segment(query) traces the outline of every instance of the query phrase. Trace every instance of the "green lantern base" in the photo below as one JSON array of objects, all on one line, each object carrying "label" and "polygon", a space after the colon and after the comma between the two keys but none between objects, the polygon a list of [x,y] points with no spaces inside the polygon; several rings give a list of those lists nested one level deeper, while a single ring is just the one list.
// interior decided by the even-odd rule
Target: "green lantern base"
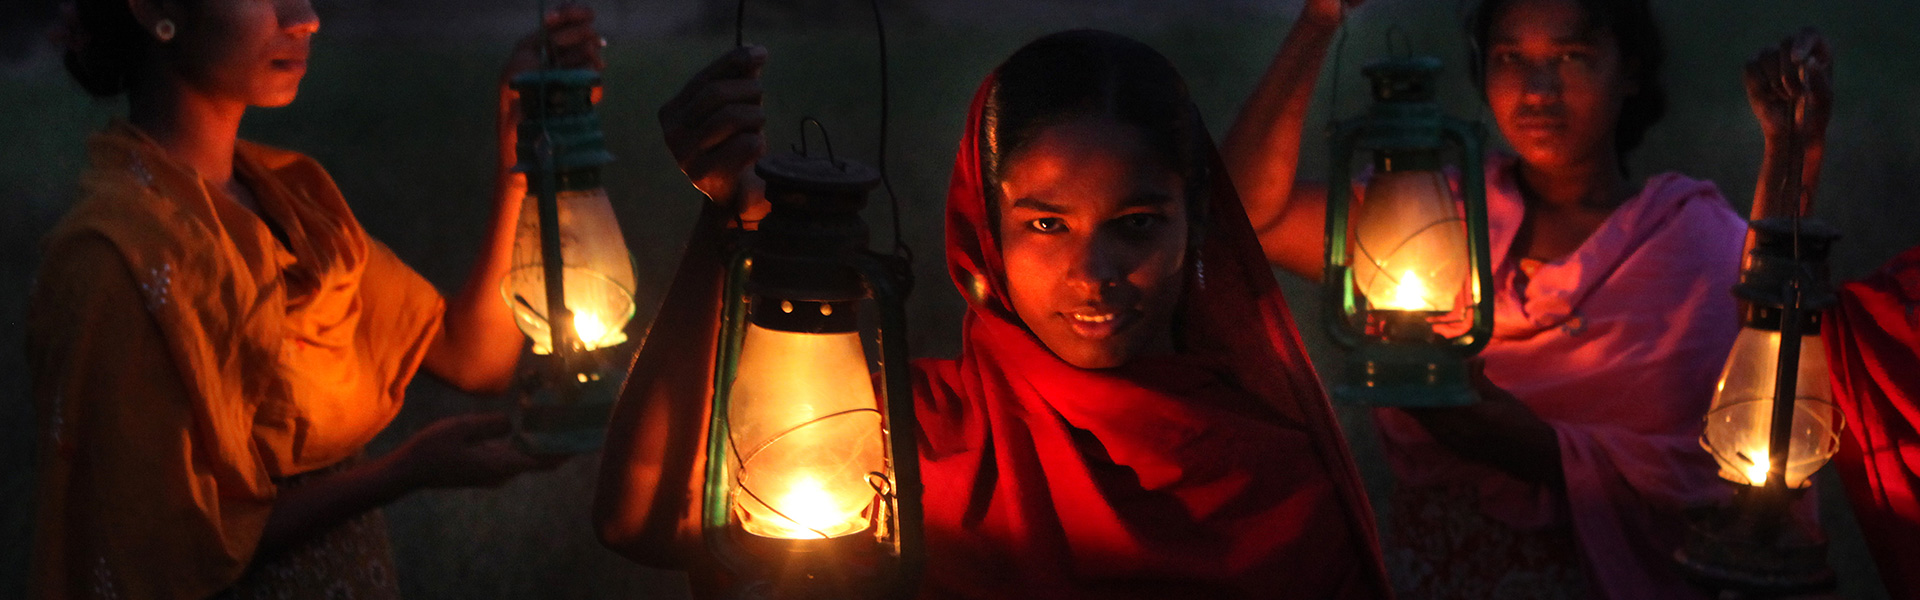
[{"label": "green lantern base", "polygon": [[622,384],[623,373],[595,372],[584,375],[537,369],[522,381],[520,400],[513,414],[513,440],[523,451],[535,456],[563,456],[594,452],[603,447],[608,420]]},{"label": "green lantern base", "polygon": [[1451,407],[1471,405],[1478,400],[1470,385],[1465,361],[1449,348],[1427,345],[1393,344],[1364,344],[1348,355],[1345,375],[1333,386],[1332,392],[1335,398],[1345,403],[1386,407]]}]

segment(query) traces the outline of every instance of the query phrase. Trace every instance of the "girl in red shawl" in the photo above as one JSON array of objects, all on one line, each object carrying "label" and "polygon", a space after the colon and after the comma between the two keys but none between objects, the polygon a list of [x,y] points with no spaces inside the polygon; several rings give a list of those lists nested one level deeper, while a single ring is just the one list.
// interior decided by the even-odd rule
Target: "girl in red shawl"
[{"label": "girl in red shawl", "polygon": [[[1165,58],[1139,43],[1107,32],[1073,31],[1044,37],[1015,52],[979,89],[956,161],[947,206],[947,261],[955,284],[970,301],[959,359],[924,359],[913,364],[925,501],[928,563],[923,598],[1227,598],[1236,597],[1373,598],[1387,595],[1367,508],[1341,438],[1269,269],[1179,76]],[[607,545],[645,564],[693,571],[696,589],[710,591],[718,574],[700,545],[696,511],[722,279],[720,239],[729,223],[762,214],[754,180],[739,174],[758,155],[758,73],[763,51],[737,51],[704,72],[661,112],[669,141],[692,180],[717,201],[707,205],[672,290],[640,354],[610,430],[596,511],[599,531]]]}]

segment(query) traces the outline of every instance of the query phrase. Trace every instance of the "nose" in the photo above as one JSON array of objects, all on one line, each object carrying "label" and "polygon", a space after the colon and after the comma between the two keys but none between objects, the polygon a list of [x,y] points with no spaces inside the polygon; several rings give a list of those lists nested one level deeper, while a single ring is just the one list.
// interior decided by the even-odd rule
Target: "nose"
[{"label": "nose", "polygon": [[1530,98],[1548,98],[1557,97],[1561,90],[1562,84],[1557,65],[1552,63],[1542,64],[1536,63],[1528,67],[1524,82],[1523,92]]},{"label": "nose", "polygon": [[1089,298],[1101,298],[1124,279],[1126,272],[1126,253],[1119,243],[1109,239],[1110,236],[1096,234],[1086,237],[1075,253],[1061,257],[1072,262],[1067,274],[1067,283],[1077,292]]},{"label": "nose", "polygon": [[318,31],[320,22],[310,0],[279,0],[278,5],[279,22],[284,30],[295,35],[310,36]]}]

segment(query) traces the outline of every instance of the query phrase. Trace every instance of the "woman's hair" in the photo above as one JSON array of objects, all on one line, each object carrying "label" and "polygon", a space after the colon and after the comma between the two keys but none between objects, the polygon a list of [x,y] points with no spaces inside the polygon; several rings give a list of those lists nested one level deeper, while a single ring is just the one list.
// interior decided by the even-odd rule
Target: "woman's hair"
[{"label": "woman's hair", "polygon": [[[1073,30],[1045,36],[1019,49],[996,70],[996,81],[984,108],[980,150],[989,182],[1001,179],[1010,161],[1028,148],[1047,127],[1090,116],[1107,117],[1137,129],[1152,152],[1184,178],[1191,247],[1197,244],[1199,223],[1203,223],[1213,154],[1211,140],[1190,97],[1187,86],[1169,60],[1145,44],[1117,34],[1095,30]],[[989,212],[998,223],[998,185],[987,185]]]},{"label": "woman's hair", "polygon": [[64,64],[69,73],[84,90],[95,97],[108,98],[127,92],[136,68],[158,44],[134,17],[126,0],[74,0],[72,17],[68,24],[68,42],[64,57]]},{"label": "woman's hair", "polygon": [[[1628,75],[1639,89],[1624,99],[1615,131],[1619,154],[1623,158],[1643,141],[1646,132],[1664,116],[1667,110],[1667,92],[1661,80],[1661,71],[1665,58],[1664,42],[1647,0],[1573,0],[1585,12],[1588,31],[1610,33],[1617,41],[1616,46]],[[1518,0],[1483,0],[1470,18],[1469,24],[1472,38],[1470,66],[1476,85],[1485,89],[1486,50],[1491,42],[1492,28],[1504,11]]]}]

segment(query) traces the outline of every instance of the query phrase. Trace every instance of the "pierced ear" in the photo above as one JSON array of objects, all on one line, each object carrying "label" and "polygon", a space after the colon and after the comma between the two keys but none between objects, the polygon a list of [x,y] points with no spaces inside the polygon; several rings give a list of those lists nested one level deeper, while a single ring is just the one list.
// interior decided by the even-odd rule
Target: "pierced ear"
[{"label": "pierced ear", "polygon": [[162,20],[171,20],[178,24],[178,17],[162,5],[162,0],[126,0],[131,14],[141,28],[150,36],[154,36],[156,28]]}]

